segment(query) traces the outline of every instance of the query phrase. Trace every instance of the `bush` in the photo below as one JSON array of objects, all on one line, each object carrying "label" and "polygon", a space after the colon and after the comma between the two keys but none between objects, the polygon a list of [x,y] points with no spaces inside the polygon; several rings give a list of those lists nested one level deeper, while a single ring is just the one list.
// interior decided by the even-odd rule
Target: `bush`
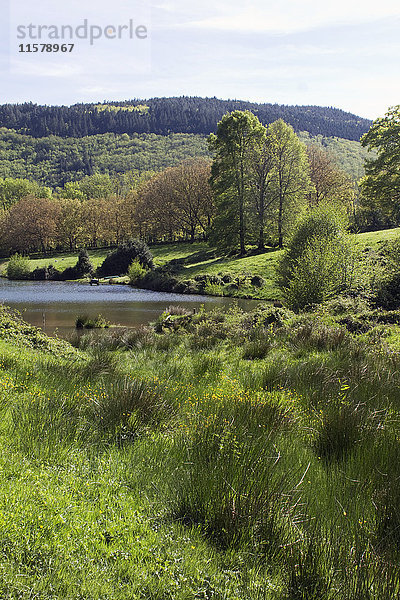
[{"label": "bush", "polygon": [[383,308],[387,310],[394,310],[400,307],[400,273],[393,273],[388,275],[378,284],[372,301],[375,306]]},{"label": "bush", "polygon": [[77,274],[77,278],[83,278],[81,277],[91,276],[94,272],[94,267],[89,257],[88,253],[86,249],[81,249],[79,253],[78,260],[74,268],[75,268]]},{"label": "bush", "polygon": [[29,258],[21,255],[17,253],[11,256],[7,267],[7,277],[12,280],[24,280],[29,279],[30,275],[30,267]]},{"label": "bush", "polygon": [[319,304],[336,294],[350,287],[354,275],[355,253],[352,248],[349,237],[345,232],[345,222],[342,216],[332,207],[322,205],[307,214],[297,225],[288,248],[277,266],[278,284],[289,307],[295,310],[299,310],[311,304]]},{"label": "bush", "polygon": [[98,270],[99,276],[119,275],[127,273],[132,261],[137,260],[143,268],[152,269],[154,268],[153,257],[147,245],[142,240],[130,240],[120,246],[114,251],[107,256]]},{"label": "bush", "polygon": [[146,272],[146,271],[141,265],[138,259],[134,259],[130,265],[128,269],[129,282],[131,285],[135,285],[142,279]]},{"label": "bush", "polygon": [[41,267],[43,268],[36,267],[30,274],[30,279],[37,281],[44,281],[49,279],[48,267]]},{"label": "bush", "polygon": [[251,279],[251,283],[254,287],[258,287],[260,288],[264,286],[265,282],[265,281],[262,277],[258,275],[254,275]]},{"label": "bush", "polygon": [[82,249],[79,253],[78,259],[76,264],[72,267],[67,267],[60,275],[61,280],[73,280],[80,279],[85,277],[90,276],[94,273],[94,267],[90,260],[86,249]]},{"label": "bush", "polygon": [[83,316],[81,315],[77,317],[76,322],[76,328],[81,329],[108,328],[110,324],[103,316],[99,314],[94,318],[90,318],[87,316]]}]

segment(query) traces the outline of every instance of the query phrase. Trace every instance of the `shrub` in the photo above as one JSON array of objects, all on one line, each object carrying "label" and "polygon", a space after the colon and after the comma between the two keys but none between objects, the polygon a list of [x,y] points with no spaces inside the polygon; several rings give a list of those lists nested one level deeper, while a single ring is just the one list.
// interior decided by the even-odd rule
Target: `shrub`
[{"label": "shrub", "polygon": [[39,281],[44,281],[49,279],[49,274],[48,269],[47,267],[43,267],[41,268],[37,267],[30,273],[30,277],[32,280]]},{"label": "shrub", "polygon": [[345,220],[331,207],[319,206],[303,218],[297,225],[288,248],[277,266],[278,284],[289,307],[295,310],[301,310],[307,305],[321,303],[336,294],[350,287],[354,275],[355,253],[352,248],[349,237],[345,232]]},{"label": "shrub", "polygon": [[397,271],[388,275],[377,285],[372,302],[375,306],[383,308],[387,310],[394,310],[400,307],[400,275]]},{"label": "shrub", "polygon": [[207,283],[204,288],[204,292],[206,295],[217,296],[223,296],[223,286],[219,284],[213,283]]},{"label": "shrub", "polygon": [[29,258],[21,255],[17,253],[11,256],[7,267],[7,277],[12,280],[24,280],[29,278],[30,274],[30,267]]},{"label": "shrub", "polygon": [[76,328],[81,329],[108,328],[111,324],[100,314],[94,318],[90,318],[87,316],[83,316],[81,315],[77,317],[76,322]]},{"label": "shrub", "polygon": [[137,259],[140,264],[143,268],[154,269],[153,257],[147,245],[142,240],[131,240],[121,245],[114,251],[107,256],[98,270],[98,274],[101,276],[118,275],[127,273],[130,266],[133,260]]},{"label": "shrub", "polygon": [[90,260],[86,249],[82,249],[79,253],[78,259],[76,264],[72,267],[67,267],[60,275],[61,280],[73,280],[80,279],[85,277],[90,276],[94,273],[94,267]]},{"label": "shrub", "polygon": [[246,343],[243,349],[243,358],[248,360],[261,359],[265,358],[265,357],[271,349],[272,346],[271,341],[267,335],[263,337],[259,337]]},{"label": "shrub", "polygon": [[75,268],[78,278],[89,276],[93,274],[95,269],[89,257],[88,253],[86,249],[81,249],[79,253],[78,260],[75,266]]},{"label": "shrub", "polygon": [[260,288],[264,286],[265,282],[265,281],[262,277],[258,275],[254,275],[251,279],[251,283],[254,287],[258,287]]},{"label": "shrub", "polygon": [[136,285],[142,278],[145,275],[146,271],[141,265],[138,259],[137,258],[133,260],[128,269],[129,283],[132,285]]}]

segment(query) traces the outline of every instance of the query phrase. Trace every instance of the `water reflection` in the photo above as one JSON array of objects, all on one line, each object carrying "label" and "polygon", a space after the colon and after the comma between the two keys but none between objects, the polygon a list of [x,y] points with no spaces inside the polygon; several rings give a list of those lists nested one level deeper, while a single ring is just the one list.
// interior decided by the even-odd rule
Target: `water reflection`
[{"label": "water reflection", "polygon": [[[34,325],[42,328],[51,336],[56,330],[59,337],[67,337],[74,331],[76,317],[83,314],[92,317],[101,314],[112,323],[133,327],[155,320],[162,311],[172,303],[192,309],[204,305],[207,310],[217,306],[228,306],[236,301],[230,298],[208,297],[196,295],[183,295],[134,289],[127,286],[108,284],[92,287],[88,284],[57,282],[15,282],[0,278],[0,302],[22,312],[24,319]],[[251,300],[236,300],[240,307],[246,310],[253,308],[259,302]]]}]

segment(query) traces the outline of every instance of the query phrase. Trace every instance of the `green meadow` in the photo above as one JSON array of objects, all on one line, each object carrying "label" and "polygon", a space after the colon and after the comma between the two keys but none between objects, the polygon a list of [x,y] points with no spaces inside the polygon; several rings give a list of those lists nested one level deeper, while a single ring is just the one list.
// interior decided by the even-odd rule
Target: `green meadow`
[{"label": "green meadow", "polygon": [[285,309],[261,306],[249,314],[234,308],[193,314],[176,306],[163,313],[154,324],[134,330],[117,328],[75,337],[68,342],[49,338],[4,307],[0,313],[1,500],[0,533],[2,543],[0,597],[8,598],[111,600],[119,599],[203,599],[331,600],[391,600],[400,594],[399,536],[400,312],[373,310],[360,300],[338,299],[321,306],[317,312],[297,315]]}]

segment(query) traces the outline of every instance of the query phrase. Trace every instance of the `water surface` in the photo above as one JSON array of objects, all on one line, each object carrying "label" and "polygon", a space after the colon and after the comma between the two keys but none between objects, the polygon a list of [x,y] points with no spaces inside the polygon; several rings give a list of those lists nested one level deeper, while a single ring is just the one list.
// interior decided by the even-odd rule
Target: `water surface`
[{"label": "water surface", "polygon": [[128,286],[104,284],[99,286],[91,286],[87,283],[59,282],[18,282],[0,279],[0,302],[20,311],[24,319],[30,323],[41,328],[51,336],[56,332],[60,337],[66,337],[75,330],[75,322],[78,315],[96,316],[101,314],[112,323],[130,327],[135,327],[155,320],[164,309],[171,305],[178,305],[191,309],[198,308],[203,304],[207,310],[217,306],[228,306],[236,301],[242,309],[249,310],[257,305],[259,301],[192,295],[184,295],[135,289]]}]

